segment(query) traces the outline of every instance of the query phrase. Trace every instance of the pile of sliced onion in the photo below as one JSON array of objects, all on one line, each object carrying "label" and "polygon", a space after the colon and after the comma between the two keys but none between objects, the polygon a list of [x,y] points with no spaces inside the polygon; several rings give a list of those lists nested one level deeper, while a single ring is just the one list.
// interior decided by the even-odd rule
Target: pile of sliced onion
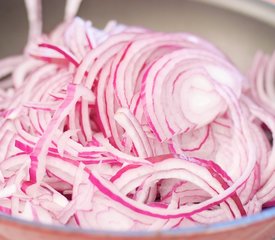
[{"label": "pile of sliced onion", "polygon": [[146,29],[121,25],[111,22],[102,30],[94,28],[91,23],[75,16],[81,1],[67,0],[64,22],[48,35],[42,34],[41,1],[26,0],[30,26],[28,41],[23,55],[10,57],[0,61],[0,164],[0,209],[3,213],[33,221],[98,229],[127,230],[159,230],[213,223],[238,218],[260,212],[263,208],[275,205],[275,154],[272,142],[275,126],[274,104],[275,94],[274,82],[275,56],[270,59],[262,54],[256,58],[249,77],[243,76],[221,51],[207,41],[188,33],[170,33],[156,32]]}]

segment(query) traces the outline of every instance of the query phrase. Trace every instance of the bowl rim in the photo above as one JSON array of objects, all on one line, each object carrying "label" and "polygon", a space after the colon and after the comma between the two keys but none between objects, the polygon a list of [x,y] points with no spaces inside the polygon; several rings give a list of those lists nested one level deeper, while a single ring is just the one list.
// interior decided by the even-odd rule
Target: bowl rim
[{"label": "bowl rim", "polygon": [[67,234],[81,234],[93,236],[102,236],[131,237],[151,237],[156,235],[160,236],[183,236],[185,235],[215,232],[219,232],[232,229],[236,227],[240,228],[259,223],[274,218],[275,221],[275,207],[263,210],[262,212],[232,220],[217,223],[206,225],[201,225],[189,227],[184,227],[173,229],[168,230],[148,231],[143,230],[139,231],[126,231],[104,230],[88,229],[62,225],[56,225],[43,223],[36,221],[31,221],[8,215],[0,213],[0,222],[7,221],[11,223],[20,225],[23,227],[34,227],[38,230],[42,230],[53,231],[59,232]]},{"label": "bowl rim", "polygon": [[[219,7],[231,11],[253,18],[257,20],[265,23],[273,27],[275,26],[275,16],[274,12],[275,8],[275,1],[273,0],[245,0],[241,1],[237,0],[224,1],[216,0],[194,0],[201,3],[206,3],[215,7]],[[191,1],[193,0],[188,0]]]}]

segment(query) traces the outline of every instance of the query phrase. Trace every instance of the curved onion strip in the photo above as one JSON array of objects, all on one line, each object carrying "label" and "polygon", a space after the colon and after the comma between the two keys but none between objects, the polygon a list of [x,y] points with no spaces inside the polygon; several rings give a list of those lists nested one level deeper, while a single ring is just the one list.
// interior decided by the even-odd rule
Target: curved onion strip
[{"label": "curved onion strip", "polygon": [[25,0],[25,4],[27,9],[29,25],[29,43],[37,37],[38,37],[41,35],[42,31],[42,13],[41,0]]}]

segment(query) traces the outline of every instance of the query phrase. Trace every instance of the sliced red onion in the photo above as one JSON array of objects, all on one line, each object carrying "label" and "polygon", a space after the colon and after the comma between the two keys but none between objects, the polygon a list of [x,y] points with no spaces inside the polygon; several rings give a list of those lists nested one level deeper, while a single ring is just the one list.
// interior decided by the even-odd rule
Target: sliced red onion
[{"label": "sliced red onion", "polygon": [[1,83],[0,101],[0,211],[13,216],[43,223],[70,225],[85,228],[121,230],[145,230],[154,231],[230,220],[259,212],[262,208],[274,206],[275,192],[274,178],[275,166],[274,150],[272,142],[275,130],[273,109],[274,89],[274,57],[258,54],[248,77],[244,77],[220,50],[207,41],[188,33],[163,33],[137,27],[129,27],[112,21],[102,30],[94,28],[91,23],[75,16],[82,1],[67,0],[64,22],[48,35],[42,35],[41,6],[39,1],[26,0],[30,27],[29,38],[24,55],[0,60],[0,78],[5,80]]}]

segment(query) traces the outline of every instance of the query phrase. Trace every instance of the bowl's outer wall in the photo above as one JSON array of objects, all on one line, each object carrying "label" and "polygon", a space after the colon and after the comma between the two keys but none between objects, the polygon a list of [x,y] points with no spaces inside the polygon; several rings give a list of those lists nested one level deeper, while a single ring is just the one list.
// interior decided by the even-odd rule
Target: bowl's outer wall
[{"label": "bowl's outer wall", "polygon": [[[256,50],[261,48],[266,52],[271,52],[275,47],[275,31],[273,27],[248,17],[208,5],[206,0],[203,4],[195,1],[177,0],[133,0],[129,1],[125,0],[85,0],[83,5],[80,10],[80,16],[93,20],[94,26],[103,27],[109,19],[116,19],[120,22],[128,24],[145,26],[156,30],[167,31],[188,31],[202,36],[215,43],[228,54],[239,67],[243,70],[247,69],[250,64],[250,61]],[[1,0],[0,5],[0,28],[1,32],[0,45],[0,57],[22,52],[23,47],[27,36],[27,23],[24,5],[24,1],[12,0]],[[29,225],[22,225],[17,222],[13,222],[0,217],[0,239],[19,240],[67,240],[80,239],[78,240],[104,239],[115,240],[123,238],[116,236],[93,236],[88,234],[73,232],[61,232],[44,228],[40,228]],[[246,240],[261,240],[270,239],[275,236],[275,218],[256,224],[249,225],[234,230],[230,229],[225,229],[215,232],[207,232],[203,235],[199,234],[175,235],[171,236],[158,234],[150,238],[150,240],[157,239],[216,240],[220,239],[225,240],[229,239]],[[61,21],[65,0],[48,0],[43,1],[45,29],[48,31],[53,28],[55,24]],[[137,237],[141,239],[145,239],[150,237]],[[129,240],[135,237],[128,237]]]},{"label": "bowl's outer wall", "polygon": [[12,221],[0,219],[0,240],[102,240],[106,239],[111,240],[132,240],[130,239],[149,240],[268,240],[275,236],[275,216],[274,218],[255,224],[247,225],[241,228],[235,229],[224,229],[220,231],[211,232],[207,231],[203,233],[194,234],[178,235],[165,235],[156,233],[155,235],[148,237],[132,236],[126,237],[106,235],[102,235],[100,236],[96,235],[90,236],[92,235],[76,232],[62,232],[49,229],[45,228],[38,228],[32,225],[23,225]]}]

